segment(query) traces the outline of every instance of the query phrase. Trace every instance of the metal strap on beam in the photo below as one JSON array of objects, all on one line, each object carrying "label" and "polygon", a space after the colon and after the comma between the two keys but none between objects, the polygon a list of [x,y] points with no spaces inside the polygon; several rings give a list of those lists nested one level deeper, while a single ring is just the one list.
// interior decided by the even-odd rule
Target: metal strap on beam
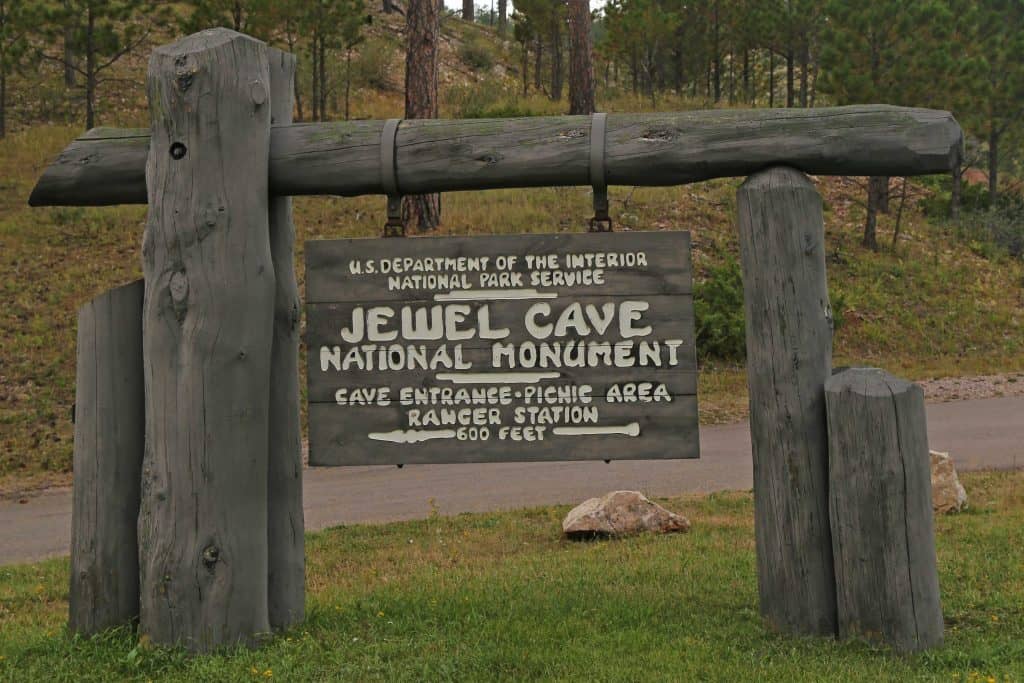
[{"label": "metal strap on beam", "polygon": [[401,204],[402,198],[398,188],[397,179],[396,156],[396,141],[398,129],[402,119],[387,119],[381,131],[380,157],[381,184],[387,197],[387,218],[383,233],[383,237],[405,237],[404,226],[401,214]]},{"label": "metal strap on beam", "polygon": [[590,181],[593,188],[593,196],[594,214],[589,223],[589,232],[612,232],[612,222],[609,215],[609,206],[606,177],[606,147],[607,113],[593,113],[591,121],[591,139],[589,165],[589,171]]}]

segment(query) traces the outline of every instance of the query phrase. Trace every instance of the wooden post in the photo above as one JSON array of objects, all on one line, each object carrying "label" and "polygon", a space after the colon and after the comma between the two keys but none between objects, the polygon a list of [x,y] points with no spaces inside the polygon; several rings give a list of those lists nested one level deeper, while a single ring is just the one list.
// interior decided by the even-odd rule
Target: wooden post
[{"label": "wooden post", "polygon": [[779,631],[812,634],[836,633],[835,591],[827,496],[827,437],[823,386],[830,373],[832,326],[825,271],[824,234],[821,199],[812,183],[800,171],[776,166],[750,176],[738,191],[738,212],[744,286],[748,380],[750,391],[750,425],[753,449],[756,541],[761,612],[769,627]]},{"label": "wooden post", "polygon": [[[270,625],[274,628],[285,628],[304,620],[304,586],[305,574],[301,436],[298,361],[300,305],[294,263],[295,230],[292,220],[292,199],[280,196],[270,201],[269,225],[270,245],[275,277],[274,329],[270,373],[268,498],[268,604]],[[272,124],[292,123],[296,59],[294,55],[268,47]]]},{"label": "wooden post", "polygon": [[180,643],[197,652],[242,642],[251,643],[268,630],[268,420],[275,283],[268,228],[269,70],[265,44],[227,29],[212,29],[153,51],[147,79],[152,134],[147,169],[149,212],[143,246],[145,280],[144,341],[146,440],[139,532],[141,581],[140,626],[142,634],[159,644]]},{"label": "wooden post", "polygon": [[934,536],[929,456],[923,390],[918,386],[871,368],[854,368],[834,375],[825,385],[828,418],[830,509],[837,591],[839,636],[846,637],[862,636],[882,640],[901,652],[917,651],[942,644],[943,630]]},{"label": "wooden post", "polygon": [[137,619],[139,606],[138,553],[136,535],[144,438],[142,335],[143,281],[138,281],[106,292],[81,308],[78,318],[77,359],[69,626],[73,632],[89,636],[107,628],[128,624]]}]

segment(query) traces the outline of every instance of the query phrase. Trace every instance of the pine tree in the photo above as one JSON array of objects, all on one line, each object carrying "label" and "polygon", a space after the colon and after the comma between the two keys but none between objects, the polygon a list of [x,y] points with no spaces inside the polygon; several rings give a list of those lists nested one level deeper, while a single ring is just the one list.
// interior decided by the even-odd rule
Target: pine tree
[{"label": "pine tree", "polygon": [[969,130],[976,131],[988,144],[987,162],[990,206],[998,200],[1001,145],[1008,132],[1021,129],[1024,117],[1024,6],[1024,0],[974,0],[970,2],[953,1],[956,12],[961,18],[961,30],[957,40],[963,51],[965,68],[961,76],[966,99],[965,106],[958,112]]},{"label": "pine tree", "polygon": [[570,81],[569,86],[570,114],[592,114],[595,110],[595,96],[591,33],[592,25],[589,0],[568,0],[570,52]]},{"label": "pine tree", "polygon": [[[104,74],[121,59],[137,50],[147,42],[155,29],[165,24],[169,18],[169,7],[159,0],[68,0],[46,12],[48,32],[56,43],[61,36],[68,41],[67,48],[58,53],[42,51],[40,56],[74,70],[84,79],[83,97],[86,111],[86,128],[93,128],[96,124],[96,102],[98,90],[108,78]],[[67,61],[67,54],[76,56],[73,64]],[[67,26],[72,26],[73,30],[65,31]]]},{"label": "pine tree", "polygon": [[[406,13],[407,27],[407,45],[405,91],[405,115],[406,119],[433,118],[438,117],[438,48],[440,29],[440,9],[437,0],[409,0]],[[403,219],[407,228],[413,226],[420,232],[432,230],[440,224],[440,193],[408,196],[403,204]]]},{"label": "pine tree", "polygon": [[[913,4],[900,0],[875,0],[869,3],[850,3],[843,0],[831,0],[826,7],[828,24],[821,56],[822,68],[821,88],[832,95],[837,104],[869,103],[918,104],[922,89],[943,81],[930,54],[937,48],[922,37],[936,34],[932,23],[937,15],[938,5],[947,0],[916,0]],[[887,205],[888,177],[869,178],[866,216],[862,244],[871,249],[878,249],[876,230],[878,212]]]},{"label": "pine tree", "polygon": [[0,138],[5,137],[7,128],[7,107],[8,79],[10,75],[21,68],[29,51],[29,32],[36,19],[31,0],[0,0]]}]

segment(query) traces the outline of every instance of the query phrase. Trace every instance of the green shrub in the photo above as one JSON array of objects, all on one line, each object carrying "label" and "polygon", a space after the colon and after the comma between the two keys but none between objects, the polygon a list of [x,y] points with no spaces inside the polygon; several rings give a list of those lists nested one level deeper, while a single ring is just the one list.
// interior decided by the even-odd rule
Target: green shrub
[{"label": "green shrub", "polygon": [[475,70],[480,71],[490,71],[494,65],[495,61],[495,56],[490,45],[484,40],[477,35],[463,42],[458,49],[458,54],[461,61]]},{"label": "green shrub", "polygon": [[358,55],[353,60],[352,66],[353,72],[353,82],[356,86],[374,88],[380,90],[388,90],[395,87],[390,78],[395,57],[395,48],[386,41],[372,39],[360,46]]},{"label": "green shrub", "polygon": [[740,267],[736,260],[730,258],[723,265],[709,267],[706,279],[697,283],[694,297],[696,324],[696,338],[698,352],[702,358],[713,358],[727,360],[741,360],[745,358],[745,326],[743,304],[743,288]]},{"label": "green shrub", "polygon": [[963,213],[958,228],[959,237],[966,242],[974,253],[985,258],[991,258],[1003,251],[1016,258],[1024,257],[1024,198],[1008,196],[1001,197],[994,207],[988,210],[967,212]]},{"label": "green shrub", "polygon": [[[943,220],[949,217],[951,201],[951,178],[948,174],[939,176],[926,176],[928,182],[921,182],[935,191],[929,196],[920,200],[919,205],[923,213],[930,219]],[[989,206],[988,190],[985,185],[979,184],[961,183],[961,212],[970,212],[985,209]]]}]

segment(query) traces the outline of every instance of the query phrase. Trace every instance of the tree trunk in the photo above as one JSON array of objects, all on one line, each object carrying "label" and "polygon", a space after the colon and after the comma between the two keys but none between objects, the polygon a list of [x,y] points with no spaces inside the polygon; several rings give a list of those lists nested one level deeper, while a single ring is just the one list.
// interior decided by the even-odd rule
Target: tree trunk
[{"label": "tree trunk", "polygon": [[795,68],[794,57],[792,47],[786,52],[786,107],[793,108],[795,101]]},{"label": "tree trunk", "polygon": [[500,36],[504,38],[507,33],[507,6],[508,0],[498,0],[498,31]]},{"label": "tree trunk", "polygon": [[344,116],[345,120],[350,120],[350,102],[351,80],[351,55],[352,49],[348,48],[346,51],[346,71],[345,80],[344,103]]},{"label": "tree trunk", "polygon": [[96,69],[96,50],[94,41],[95,35],[95,18],[91,6],[87,11],[86,44],[86,128],[91,129],[95,127]]},{"label": "tree trunk", "polygon": [[990,126],[989,138],[988,161],[988,175],[989,207],[995,207],[998,196],[998,147],[1000,139],[1000,132],[997,128],[994,122]]},{"label": "tree trunk", "polygon": [[744,101],[754,105],[754,100],[750,86],[750,70],[749,49],[745,48],[743,52],[742,83],[743,81],[743,93]]},{"label": "tree trunk", "polygon": [[569,0],[570,52],[570,81],[569,86],[570,114],[592,114],[595,110],[595,100],[591,37],[591,20],[589,0]]},{"label": "tree trunk", "polygon": [[268,426],[276,280],[269,242],[269,66],[265,44],[223,29],[212,29],[153,51],[147,78],[151,131],[147,178],[149,209],[143,244],[145,286],[143,335],[146,438],[139,520],[141,635],[156,645],[183,645],[194,652],[257,642],[270,630],[268,611]]},{"label": "tree trunk", "polygon": [[887,177],[875,176],[871,176],[868,180],[867,205],[864,232],[862,240],[862,245],[867,248],[878,251],[877,234],[877,217],[881,191],[881,183],[888,183]]},{"label": "tree trunk", "polygon": [[951,191],[950,214],[950,219],[955,221],[959,220],[962,188],[962,174],[963,170],[962,161],[958,160],[951,172]]},{"label": "tree trunk", "polygon": [[750,391],[750,425],[754,473],[755,533],[761,613],[770,629],[787,633],[835,635],[836,613],[833,553],[828,513],[828,459],[824,385],[831,372],[832,346],[832,321],[827,288],[822,200],[807,176],[789,167],[773,167],[754,174],[739,188],[737,204],[746,324],[747,372]]},{"label": "tree trunk", "polygon": [[470,22],[474,21],[475,9],[473,0],[463,0],[462,5],[462,20]]},{"label": "tree trunk", "polygon": [[77,73],[75,67],[74,36],[74,20],[78,18],[71,19],[72,13],[69,0],[65,0],[63,4],[66,12],[67,24],[64,28],[63,43],[63,61],[64,83],[66,88],[74,88],[77,84]]},{"label": "tree trunk", "polygon": [[6,134],[6,73],[2,65],[0,65],[0,139],[4,138]]},{"label": "tree trunk", "polygon": [[524,40],[521,44],[522,50],[522,62],[521,66],[522,72],[522,94],[525,98],[528,94],[529,64],[529,55],[528,40]]},{"label": "tree trunk", "polygon": [[319,55],[318,61],[320,88],[320,104],[319,108],[322,121],[328,120],[327,110],[328,94],[328,87],[326,71],[326,41],[324,36],[321,32],[318,48]]},{"label": "tree trunk", "polygon": [[720,39],[719,4],[716,0],[713,6],[713,65],[714,71],[713,82],[714,102],[717,103],[721,100],[721,78],[720,76],[721,70]]},{"label": "tree trunk", "polygon": [[[436,118],[438,114],[438,46],[440,27],[439,5],[433,0],[410,0],[407,9],[407,36],[405,117],[409,119],[426,118]],[[408,196],[403,204],[403,221],[407,228],[413,227],[420,232],[425,232],[436,228],[440,223],[440,194]]]},{"label": "tree trunk", "polygon": [[317,44],[318,40],[317,33],[314,31],[312,35],[309,48],[311,61],[311,115],[313,121],[321,121],[322,117],[319,112],[319,87],[318,64],[318,55]]},{"label": "tree trunk", "polygon": [[800,54],[801,60],[800,102],[801,107],[808,108],[809,82],[809,48],[805,42],[801,48]]},{"label": "tree trunk", "polygon": [[542,89],[542,64],[543,42],[539,34],[535,37],[535,52],[534,75],[534,86],[536,91],[540,92]]},{"label": "tree trunk", "polygon": [[[294,262],[295,231],[292,216],[292,200],[289,196],[272,198],[269,207],[269,236],[275,283],[273,337],[271,359],[268,446],[268,615],[271,627],[277,629],[287,628],[304,621],[305,570],[302,462],[299,377],[298,367],[300,304]],[[268,47],[272,125],[292,123],[296,56]]]},{"label": "tree trunk", "polygon": [[562,96],[563,86],[563,56],[561,26],[561,15],[556,9],[553,13],[551,28],[552,57],[551,55],[551,89],[550,98],[554,101],[560,101]]}]

